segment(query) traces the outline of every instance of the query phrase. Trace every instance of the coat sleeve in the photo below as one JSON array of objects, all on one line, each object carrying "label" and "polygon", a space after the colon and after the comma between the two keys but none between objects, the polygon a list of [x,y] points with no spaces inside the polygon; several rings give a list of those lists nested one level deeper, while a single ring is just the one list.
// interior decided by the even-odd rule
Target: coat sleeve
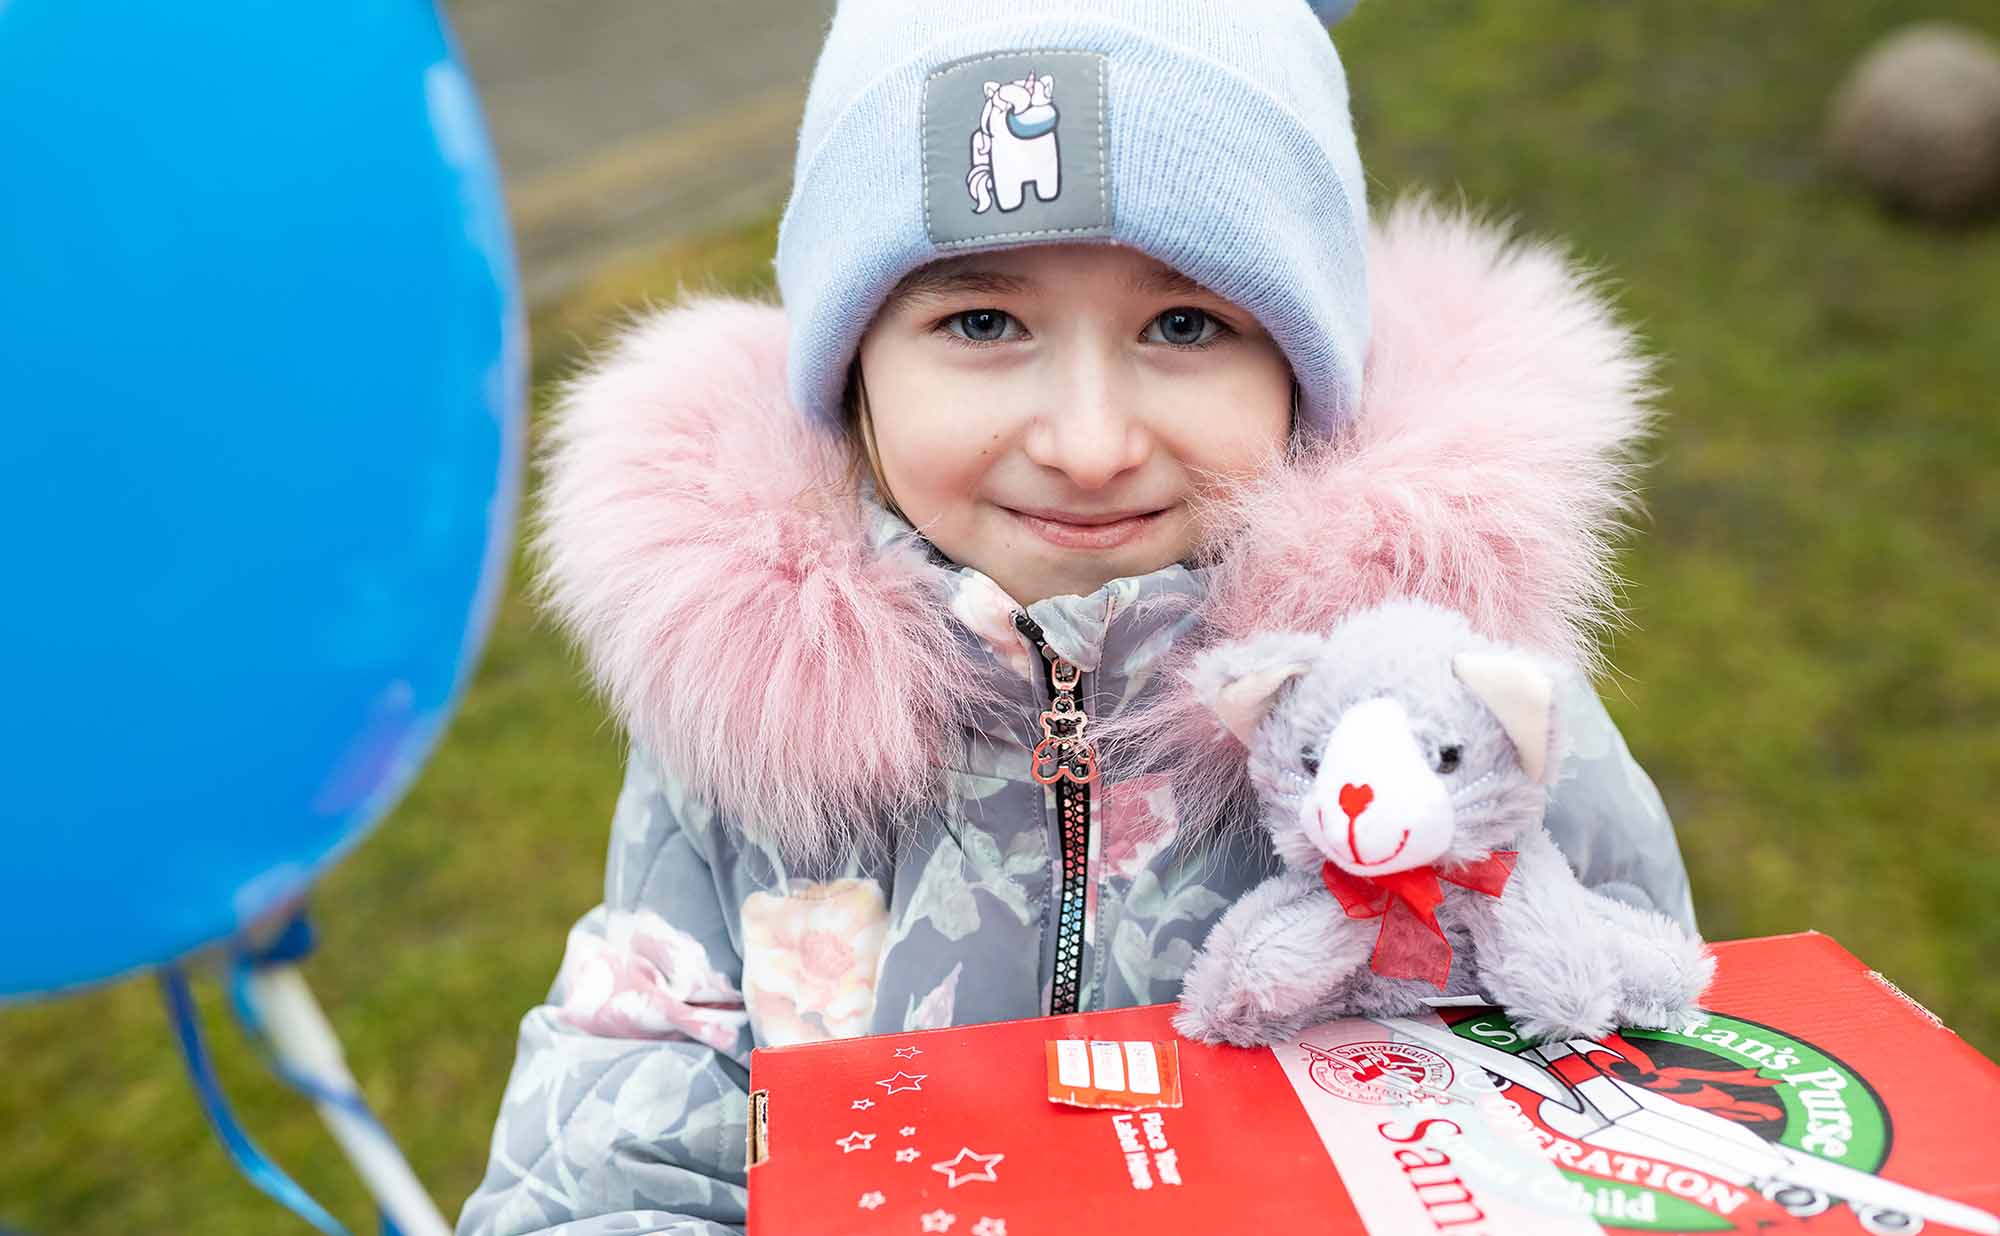
[{"label": "coat sleeve", "polygon": [[1567,727],[1568,750],[1560,778],[1553,788],[1546,816],[1546,827],[1585,886],[1624,902],[1665,913],[1692,933],[1696,928],[1690,885],[1672,822],[1653,782],[1635,760],[1590,683],[1572,675],[1559,684],[1558,696]]},{"label": "coat sleeve", "polygon": [[524,1018],[483,1181],[464,1207],[457,1236],[646,1236],[718,1236],[741,1232],[746,1213],[745,1138],[750,1031],[741,993],[741,963],[733,942],[733,920],[711,873],[713,816],[685,799],[642,752],[635,751],[616,807],[604,902],[572,928],[561,967],[547,1000]]}]

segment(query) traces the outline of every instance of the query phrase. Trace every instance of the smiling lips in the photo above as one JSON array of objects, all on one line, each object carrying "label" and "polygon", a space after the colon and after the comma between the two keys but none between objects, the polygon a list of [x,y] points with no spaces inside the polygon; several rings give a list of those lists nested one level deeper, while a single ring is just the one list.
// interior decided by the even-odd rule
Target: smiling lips
[{"label": "smiling lips", "polygon": [[1165,513],[1165,509],[1136,513],[1110,513],[1102,515],[1086,515],[1055,511],[1030,512],[1011,508],[1003,508],[1019,522],[1046,542],[1063,548],[1101,550],[1120,547],[1151,530]]}]

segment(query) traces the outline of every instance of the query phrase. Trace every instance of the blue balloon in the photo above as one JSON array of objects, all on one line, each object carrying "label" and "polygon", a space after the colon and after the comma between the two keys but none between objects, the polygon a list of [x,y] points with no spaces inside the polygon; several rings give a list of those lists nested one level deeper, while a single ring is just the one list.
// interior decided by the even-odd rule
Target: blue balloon
[{"label": "blue balloon", "polygon": [[519,485],[524,360],[517,284],[497,173],[472,90],[435,9],[410,0],[301,4],[216,0],[193,4],[0,0],[0,526],[7,528],[0,638],[7,664],[0,720],[0,997],[48,992],[179,958],[291,903],[399,797],[427,756],[467,681],[502,590]]}]

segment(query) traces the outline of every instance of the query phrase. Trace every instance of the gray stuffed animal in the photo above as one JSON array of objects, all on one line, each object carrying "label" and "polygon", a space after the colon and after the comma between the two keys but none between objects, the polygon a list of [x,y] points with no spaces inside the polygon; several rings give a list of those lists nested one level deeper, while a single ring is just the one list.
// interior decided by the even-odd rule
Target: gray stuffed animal
[{"label": "gray stuffed animal", "polygon": [[1597,1038],[1619,1025],[1661,1027],[1676,1023],[1697,1001],[1712,976],[1714,959],[1672,919],[1585,890],[1542,825],[1550,787],[1561,765],[1562,721],[1555,704],[1558,663],[1479,637],[1461,615],[1421,602],[1397,601],[1349,618],[1327,636],[1276,633],[1204,653],[1190,672],[1194,687],[1249,750],[1249,772],[1283,872],[1248,892],[1215,926],[1185,976],[1176,1027],[1191,1038],[1248,1045],[1276,1043],[1319,1021],[1347,1015],[1405,1016],[1424,1009],[1427,997],[1477,994],[1500,1005],[1529,1038]]}]

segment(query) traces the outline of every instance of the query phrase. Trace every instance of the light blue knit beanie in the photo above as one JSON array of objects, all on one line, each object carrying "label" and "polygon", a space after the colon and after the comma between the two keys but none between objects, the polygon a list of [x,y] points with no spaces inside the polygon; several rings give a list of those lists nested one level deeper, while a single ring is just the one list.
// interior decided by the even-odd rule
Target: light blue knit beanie
[{"label": "light blue knit beanie", "polygon": [[1365,271],[1366,196],[1342,65],[1323,26],[1346,14],[1354,0],[994,0],[986,5],[919,0],[841,0],[811,81],[775,265],[790,324],[788,376],[794,401],[821,425],[838,424],[847,373],[866,327],[894,284],[921,264],[971,250],[1073,240],[1107,240],[1143,251],[1253,313],[1283,349],[1300,386],[1300,425],[1325,434],[1352,416],[1369,329]]}]

